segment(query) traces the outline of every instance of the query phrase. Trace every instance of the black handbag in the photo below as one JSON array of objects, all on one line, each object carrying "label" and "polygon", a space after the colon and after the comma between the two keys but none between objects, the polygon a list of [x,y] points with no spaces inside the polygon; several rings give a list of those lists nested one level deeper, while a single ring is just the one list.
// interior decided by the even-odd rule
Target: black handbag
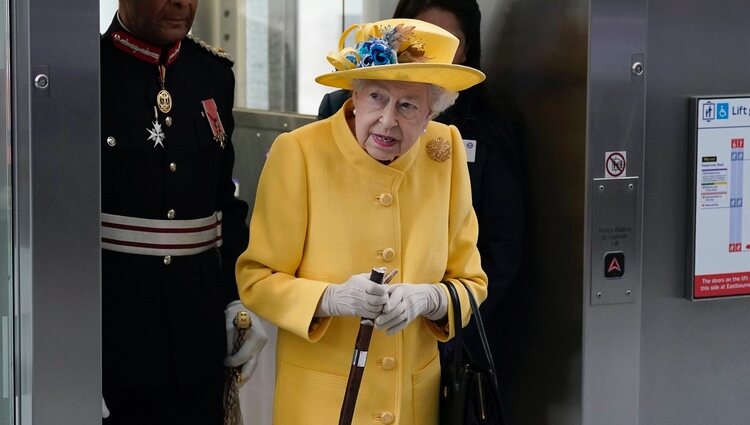
[{"label": "black handbag", "polygon": [[450,350],[443,350],[441,357],[440,425],[506,425],[506,421],[498,384],[496,371],[477,304],[470,290],[466,288],[473,313],[472,322],[477,328],[483,350],[482,355],[472,356],[464,342],[461,324],[461,309],[457,291],[450,282],[442,282],[447,286],[453,307],[455,336],[449,346]]}]

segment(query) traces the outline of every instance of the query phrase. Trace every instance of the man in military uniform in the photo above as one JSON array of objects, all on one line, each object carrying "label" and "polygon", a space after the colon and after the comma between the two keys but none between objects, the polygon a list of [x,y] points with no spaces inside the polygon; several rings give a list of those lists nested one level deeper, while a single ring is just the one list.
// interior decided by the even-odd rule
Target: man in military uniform
[{"label": "man in military uniform", "polygon": [[101,152],[102,206],[103,396],[111,414],[104,424],[220,424],[223,418],[222,399],[224,380],[224,362],[249,376],[266,338],[257,324],[251,328],[240,354],[226,357],[233,313],[240,310],[234,273],[235,258],[247,247],[247,203],[235,198],[232,177],[234,154],[231,136],[235,124],[232,117],[234,78],[229,57],[187,35],[193,21],[198,0],[119,0],[119,10],[101,41]]}]

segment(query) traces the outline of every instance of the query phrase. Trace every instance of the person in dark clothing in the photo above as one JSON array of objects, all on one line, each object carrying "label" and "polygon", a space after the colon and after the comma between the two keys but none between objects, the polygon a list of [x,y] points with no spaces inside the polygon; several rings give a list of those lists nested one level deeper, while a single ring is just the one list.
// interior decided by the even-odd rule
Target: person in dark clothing
[{"label": "person in dark clothing", "polygon": [[[481,83],[461,92],[455,104],[437,117],[436,121],[457,126],[464,140],[470,176],[473,204],[479,223],[478,247],[481,255],[482,266],[489,278],[488,297],[480,308],[488,335],[494,335],[499,332],[500,324],[499,306],[509,287],[517,281],[522,259],[523,239],[523,196],[519,149],[513,123],[508,117],[492,109],[485,83]],[[416,18],[442,27],[455,35],[461,43],[453,62],[480,69],[481,54],[480,31],[481,14],[476,0],[401,0],[394,11],[393,18]],[[336,112],[351,94],[347,91],[339,90],[325,95],[319,107],[318,119],[326,118]],[[479,341],[473,326],[467,328],[468,340],[478,353]],[[490,337],[490,344],[494,354],[499,352],[498,339]]]},{"label": "person in dark clothing", "polygon": [[249,330],[241,353],[229,357],[227,339],[233,336],[231,321],[237,311],[245,311],[238,300],[234,269],[237,256],[247,247],[247,204],[236,198],[232,175],[234,152],[232,144],[234,81],[230,57],[187,35],[194,17],[197,0],[120,0],[117,14],[101,40],[101,199],[103,378],[103,416],[112,411],[104,424],[222,424],[223,416],[222,398],[226,364],[248,377],[267,338],[257,321]]}]

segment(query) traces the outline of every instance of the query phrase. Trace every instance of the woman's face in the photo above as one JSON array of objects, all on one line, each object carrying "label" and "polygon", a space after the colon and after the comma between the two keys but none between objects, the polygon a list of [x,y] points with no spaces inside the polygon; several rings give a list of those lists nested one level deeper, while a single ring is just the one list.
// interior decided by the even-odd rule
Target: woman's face
[{"label": "woman's face", "polygon": [[355,137],[362,148],[372,157],[380,161],[391,161],[404,154],[416,143],[429,121],[431,104],[428,84],[375,80],[362,80],[362,87],[354,90],[352,96],[355,113]]},{"label": "woman's face", "polygon": [[419,13],[414,18],[431,23],[444,29],[454,35],[459,39],[459,45],[455,54],[453,61],[454,64],[463,64],[466,60],[466,55],[465,48],[466,38],[459,21],[454,13],[435,7],[431,7]]}]

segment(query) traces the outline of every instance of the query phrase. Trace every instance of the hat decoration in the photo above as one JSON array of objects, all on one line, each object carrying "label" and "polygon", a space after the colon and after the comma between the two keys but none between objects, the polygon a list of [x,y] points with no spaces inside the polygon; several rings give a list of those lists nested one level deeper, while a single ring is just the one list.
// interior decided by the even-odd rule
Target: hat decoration
[{"label": "hat decoration", "polygon": [[[449,32],[435,25],[415,19],[388,19],[378,22],[352,25],[344,31],[339,39],[338,50],[327,54],[327,60],[335,67],[333,71],[320,75],[315,79],[318,83],[337,88],[352,89],[353,80],[384,80],[433,84],[448,90],[460,91],[484,81],[485,75],[477,69],[452,63],[456,51],[459,45],[459,40]],[[356,43],[354,47],[344,47],[348,35],[353,33]]]},{"label": "hat decoration", "polygon": [[344,48],[337,52],[330,52],[326,59],[339,71],[372,66],[387,65],[402,63],[423,62],[427,59],[421,42],[409,40],[415,27],[400,23],[395,26],[386,25],[386,26],[369,25],[364,29],[369,36],[368,40],[358,42],[355,48]]}]

